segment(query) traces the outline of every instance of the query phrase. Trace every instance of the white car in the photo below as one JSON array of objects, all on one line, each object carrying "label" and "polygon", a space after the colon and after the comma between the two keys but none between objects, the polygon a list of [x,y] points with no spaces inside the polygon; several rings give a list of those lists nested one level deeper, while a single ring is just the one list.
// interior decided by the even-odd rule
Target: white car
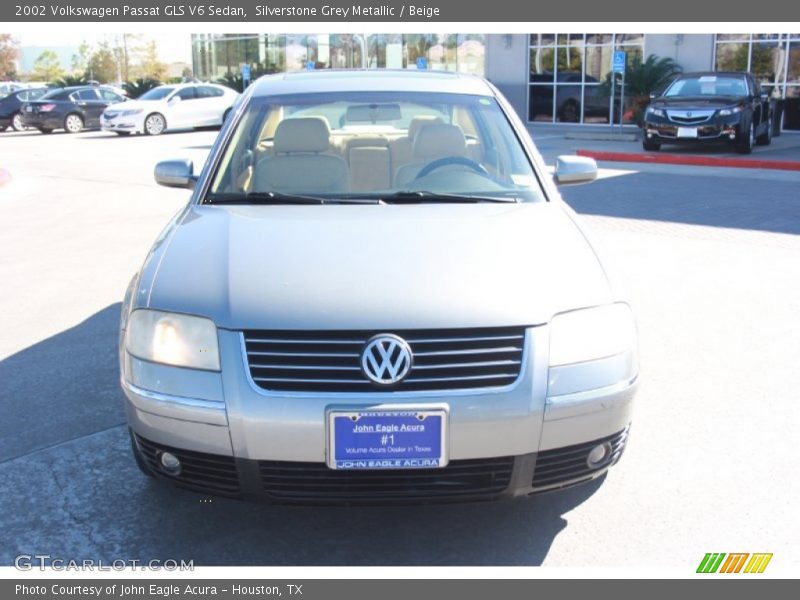
[{"label": "white car", "polygon": [[101,128],[105,131],[112,131],[118,134],[142,133],[150,135],[158,135],[168,130],[221,125],[240,95],[229,87],[208,83],[187,84],[163,85],[150,90],[137,99],[109,106],[104,112],[101,119]]}]

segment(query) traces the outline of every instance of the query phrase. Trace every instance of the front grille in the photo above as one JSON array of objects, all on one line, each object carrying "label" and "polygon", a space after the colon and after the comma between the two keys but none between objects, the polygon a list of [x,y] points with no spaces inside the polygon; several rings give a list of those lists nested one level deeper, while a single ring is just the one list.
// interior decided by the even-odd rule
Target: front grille
[{"label": "front grille", "polygon": [[106,111],[102,114],[106,119],[111,120],[117,117],[120,113],[116,111]]},{"label": "front grille", "polygon": [[[532,483],[534,488],[543,488],[558,487],[564,484],[578,483],[592,478],[594,474],[605,469],[619,460],[627,440],[628,430],[626,429],[611,436],[577,445],[540,452],[537,457]],[[611,444],[611,453],[610,458],[597,467],[590,467],[587,461],[589,453],[594,447],[605,442]]]},{"label": "front grille", "polygon": [[[240,497],[240,488],[238,475],[234,458],[220,455],[204,453],[180,449],[154,443],[136,434],[136,441],[142,456],[152,471],[157,475],[173,481],[180,486],[203,493],[232,497]],[[180,460],[181,466],[180,474],[175,475],[169,474],[160,467],[159,458],[162,452],[168,452],[174,455]]]},{"label": "front grille", "polygon": [[[520,326],[514,328],[374,331],[244,331],[245,348],[251,376],[256,385],[265,390],[309,392],[373,392],[377,390],[406,391],[458,390],[504,386],[513,383],[520,376],[526,330]],[[368,340],[378,333],[390,333],[401,337],[409,343],[413,354],[413,367],[405,380],[389,388],[375,385],[361,372],[361,353]]]},{"label": "front grille", "polygon": [[709,120],[715,111],[667,111],[667,114],[670,120],[676,123],[684,125],[695,125]]},{"label": "front grille", "polygon": [[301,502],[330,501],[420,500],[442,498],[456,498],[460,496],[494,496],[504,491],[509,485],[514,464],[514,457],[451,461],[446,467],[439,469],[350,471],[329,469],[325,464],[315,463],[272,461],[259,461],[259,468],[263,490],[272,500]]}]

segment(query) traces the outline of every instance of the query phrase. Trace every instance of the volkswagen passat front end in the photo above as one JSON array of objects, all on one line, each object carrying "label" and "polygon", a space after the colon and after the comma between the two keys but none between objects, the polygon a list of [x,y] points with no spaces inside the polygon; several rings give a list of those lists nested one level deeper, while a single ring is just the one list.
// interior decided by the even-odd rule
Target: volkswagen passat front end
[{"label": "volkswagen passat front end", "polygon": [[[617,292],[569,208],[563,201],[522,123],[498,91],[483,79],[457,74],[378,71],[301,73],[265,77],[251,86],[223,128],[199,177],[189,161],[166,161],[155,167],[159,184],[193,189],[191,200],[160,235],[128,289],[123,305],[119,347],[122,379],[135,459],[143,472],[204,493],[285,503],[419,502],[498,499],[563,488],[598,477],[617,461],[625,447],[638,372],[635,325],[630,307]],[[592,160],[561,156],[554,177],[561,183],[583,183],[597,176]]]}]

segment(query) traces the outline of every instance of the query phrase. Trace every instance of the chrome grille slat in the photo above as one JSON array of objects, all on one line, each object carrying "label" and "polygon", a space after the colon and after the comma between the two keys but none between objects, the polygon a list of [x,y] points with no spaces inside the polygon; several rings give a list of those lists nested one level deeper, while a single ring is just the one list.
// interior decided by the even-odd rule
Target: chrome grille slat
[{"label": "chrome grille slat", "polygon": [[[244,348],[252,381],[256,386],[268,391],[313,392],[368,392],[439,391],[507,387],[519,378],[524,361],[525,327],[476,329],[345,331],[243,331]],[[370,339],[380,333],[394,334],[404,339],[410,345],[414,358],[413,366],[406,379],[393,386],[381,386],[374,384],[361,373],[361,352]]]}]

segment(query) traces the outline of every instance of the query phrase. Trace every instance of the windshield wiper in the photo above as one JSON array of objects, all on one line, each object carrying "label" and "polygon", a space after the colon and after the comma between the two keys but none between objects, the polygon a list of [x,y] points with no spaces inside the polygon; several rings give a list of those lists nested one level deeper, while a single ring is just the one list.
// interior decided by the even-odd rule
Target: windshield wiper
[{"label": "windshield wiper", "polygon": [[205,203],[210,204],[290,204],[313,205],[321,205],[326,204],[328,200],[318,197],[270,191],[270,192],[231,193],[215,194],[209,194],[206,199]]},{"label": "windshield wiper", "polygon": [[519,202],[519,198],[515,196],[464,195],[456,194],[429,192],[431,191],[400,191],[380,198],[380,202],[386,204],[441,203],[480,203],[484,202],[497,203],[515,203]]}]

